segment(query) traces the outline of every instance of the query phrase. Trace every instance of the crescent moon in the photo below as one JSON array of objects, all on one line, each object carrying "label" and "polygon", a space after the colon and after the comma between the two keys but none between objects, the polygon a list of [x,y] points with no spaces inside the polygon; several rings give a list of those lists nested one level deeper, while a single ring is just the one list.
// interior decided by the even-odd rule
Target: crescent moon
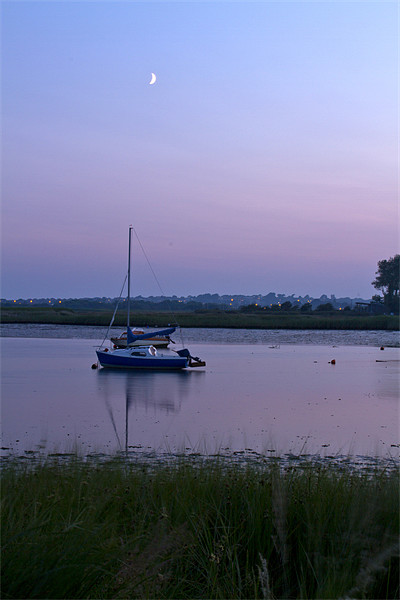
[{"label": "crescent moon", "polygon": [[151,79],[149,83],[151,85],[153,85],[156,81],[156,75],[153,73],[151,73]]}]

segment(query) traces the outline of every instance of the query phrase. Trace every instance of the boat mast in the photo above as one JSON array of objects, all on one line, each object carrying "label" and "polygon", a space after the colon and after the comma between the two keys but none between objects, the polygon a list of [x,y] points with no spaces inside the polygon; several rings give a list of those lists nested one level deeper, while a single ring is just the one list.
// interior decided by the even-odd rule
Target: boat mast
[{"label": "boat mast", "polygon": [[127,287],[128,296],[127,301],[128,299],[127,310],[127,326],[129,329],[130,323],[130,282],[131,260],[131,236],[132,226],[130,226],[129,229],[129,237],[128,258],[128,289]]}]

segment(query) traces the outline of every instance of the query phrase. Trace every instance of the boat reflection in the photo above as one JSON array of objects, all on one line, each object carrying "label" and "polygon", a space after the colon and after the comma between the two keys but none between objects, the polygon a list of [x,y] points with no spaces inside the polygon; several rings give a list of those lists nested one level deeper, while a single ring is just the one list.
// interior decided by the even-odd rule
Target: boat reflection
[{"label": "boat reflection", "polygon": [[[201,371],[167,371],[147,371],[117,370],[102,369],[97,372],[99,385],[99,391],[104,400],[105,406],[111,422],[120,450],[128,451],[129,443],[129,415],[138,415],[154,417],[161,413],[165,417],[179,413],[183,403],[190,394],[193,383],[206,374]],[[124,440],[121,440],[121,433],[122,425],[120,421],[123,413],[125,423]]]}]

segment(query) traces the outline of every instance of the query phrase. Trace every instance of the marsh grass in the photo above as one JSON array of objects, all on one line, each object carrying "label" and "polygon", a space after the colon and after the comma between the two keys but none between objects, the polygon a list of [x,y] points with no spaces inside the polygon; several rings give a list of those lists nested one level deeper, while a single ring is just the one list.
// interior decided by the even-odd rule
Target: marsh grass
[{"label": "marsh grass", "polygon": [[[400,324],[398,316],[386,315],[377,315],[349,314],[342,311],[326,314],[315,314],[305,315],[297,313],[264,313],[248,314],[232,311],[210,311],[199,312],[179,312],[176,317],[181,327],[251,329],[305,329],[328,330],[383,330],[398,331]],[[55,307],[4,306],[1,310],[1,317],[2,323],[62,324],[67,325],[108,326],[112,316],[112,310],[83,310]],[[160,312],[139,310],[135,310],[135,326],[153,326],[162,327],[167,326],[176,318],[168,311]],[[114,324],[123,327],[126,323],[126,315],[125,311],[119,311],[115,318]]]},{"label": "marsh grass", "polygon": [[282,469],[277,465],[264,464],[240,467],[215,459],[195,465],[185,458],[173,465],[129,464],[118,458],[92,465],[74,456],[62,462],[50,461],[34,466],[15,461],[6,464],[2,473],[2,598],[348,598],[397,598],[399,594],[398,541],[399,526],[398,503],[398,473],[381,470],[368,474],[331,466],[305,466]]}]

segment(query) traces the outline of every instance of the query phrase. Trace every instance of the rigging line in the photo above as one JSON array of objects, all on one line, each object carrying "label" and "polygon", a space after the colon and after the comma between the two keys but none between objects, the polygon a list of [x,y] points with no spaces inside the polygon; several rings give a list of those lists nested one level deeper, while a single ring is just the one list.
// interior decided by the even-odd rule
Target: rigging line
[{"label": "rigging line", "polygon": [[[162,296],[166,296],[157,277],[153,269],[149,259],[146,253],[137,233],[134,227],[133,226],[133,230],[145,258],[152,273],[158,286]],[[170,316],[172,316],[179,328],[181,330],[181,329],[176,316],[172,310],[170,310]],[[180,331],[180,335],[182,344],[183,347],[183,339],[181,331]]]},{"label": "rigging line", "polygon": [[143,246],[135,229],[133,227],[133,230],[140,246],[143,253],[150,269],[153,275],[158,286],[162,296],[166,296],[155,273],[145,251]]},{"label": "rigging line", "polygon": [[99,348],[102,347],[105,341],[108,337],[110,330],[113,324],[118,307],[124,290],[127,279],[127,275],[126,273],[125,277],[117,303],[110,323],[104,338]]}]

